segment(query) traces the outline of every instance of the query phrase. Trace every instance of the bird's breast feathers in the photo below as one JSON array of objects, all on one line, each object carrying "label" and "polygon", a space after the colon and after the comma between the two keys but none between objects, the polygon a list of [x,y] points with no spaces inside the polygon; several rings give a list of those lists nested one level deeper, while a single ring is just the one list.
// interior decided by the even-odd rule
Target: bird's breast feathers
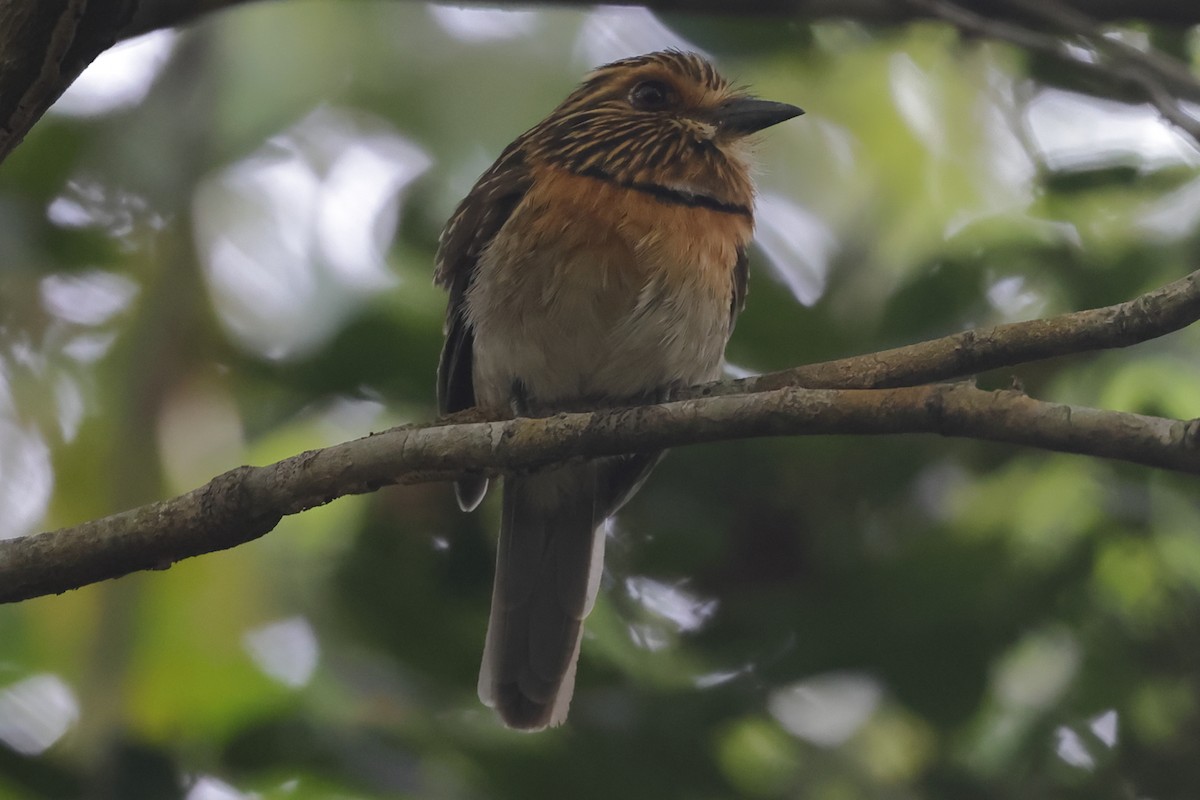
[{"label": "bird's breast feathers", "polygon": [[750,216],[662,198],[650,192],[558,170],[542,173],[482,254],[466,302],[475,342],[475,387],[478,400],[489,407],[506,406],[514,380],[520,380],[536,402],[633,397],[670,385],[689,385],[718,377],[729,331],[735,265],[754,228]]}]

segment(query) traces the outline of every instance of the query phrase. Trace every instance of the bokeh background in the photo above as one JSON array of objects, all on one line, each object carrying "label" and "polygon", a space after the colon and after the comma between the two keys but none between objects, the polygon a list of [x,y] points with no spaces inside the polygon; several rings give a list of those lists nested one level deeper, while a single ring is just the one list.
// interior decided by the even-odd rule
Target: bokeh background
[{"label": "bokeh background", "polygon": [[[444,297],[430,283],[436,236],[455,204],[508,141],[546,114],[591,65],[666,46],[701,50],[763,96],[804,106],[809,113],[764,135],[751,295],[727,354],[737,375],[876,350],[964,329],[1119,302],[1196,268],[1200,162],[1195,146],[1143,106],[1114,101],[1058,65],[927,22],[899,25],[653,15],[642,8],[504,11],[396,2],[250,4],[122,45],[95,63],[0,169],[0,537],[69,525],[184,491],[239,463],[264,463],[404,422],[430,420]],[[496,501],[463,516],[445,484],[391,488],[285,519],[271,535],[243,547],[57,596],[0,608],[0,798],[720,798],[1194,798],[1200,790],[1200,510],[1195,479],[1095,460],[929,437],[819,438],[724,443],[675,451],[613,526],[604,587],[588,626],[569,725],[537,736],[504,731],[473,692],[489,602]],[[1200,416],[1197,330],[1123,351],[1074,357],[980,378],[1004,386],[1016,375],[1039,398],[1187,418]],[[1196,62],[1195,34],[1133,26],[1120,34]]]}]

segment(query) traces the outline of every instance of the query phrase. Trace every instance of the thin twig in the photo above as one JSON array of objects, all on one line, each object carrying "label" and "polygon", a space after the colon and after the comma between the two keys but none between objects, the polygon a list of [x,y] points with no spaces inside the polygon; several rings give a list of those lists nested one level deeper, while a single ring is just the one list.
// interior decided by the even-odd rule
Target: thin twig
[{"label": "thin twig", "polygon": [[1054,0],[1007,0],[1011,5],[1032,18],[1055,26],[1062,32],[1078,36],[1092,46],[1146,71],[1160,86],[1170,90],[1173,94],[1200,101],[1200,83],[1186,65],[1155,50],[1145,51],[1120,38],[1109,36],[1097,20],[1077,8],[1072,8]]},{"label": "thin twig", "polygon": [[1051,358],[1106,349],[1126,347],[1171,333],[1200,320],[1200,270],[1131,300],[1114,305],[1047,318],[965,331],[954,335],[874,353],[803,366],[740,380],[707,385],[682,392],[680,397],[705,396],[748,391],[766,391],[788,386],[820,388],[858,389],[909,386],[949,380]]},{"label": "thin twig", "polygon": [[[1007,20],[983,16],[949,0],[905,0],[911,7],[949,22],[964,32],[991,39],[1008,42],[1031,52],[1043,54],[1070,65],[1080,72],[1101,78],[1109,85],[1121,85],[1132,89],[1139,98],[1155,107],[1163,117],[1190,136],[1196,146],[1200,147],[1200,120],[1190,115],[1160,81],[1167,74],[1158,60],[1145,58],[1145,54],[1133,47],[1101,35],[1093,36],[1082,33],[1078,27],[1072,29],[1086,45],[1092,58],[1083,56],[1058,36],[1037,32]],[[1188,94],[1200,91],[1193,79],[1182,83],[1172,70],[1171,84],[1177,88],[1187,87]]]}]

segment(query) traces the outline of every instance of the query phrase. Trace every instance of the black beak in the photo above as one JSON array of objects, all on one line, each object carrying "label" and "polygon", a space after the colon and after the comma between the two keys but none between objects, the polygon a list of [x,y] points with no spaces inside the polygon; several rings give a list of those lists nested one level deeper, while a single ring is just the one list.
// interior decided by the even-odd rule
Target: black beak
[{"label": "black beak", "polygon": [[724,103],[712,116],[720,132],[736,135],[744,135],[756,132],[803,114],[803,110],[793,105],[749,97],[740,97]]}]

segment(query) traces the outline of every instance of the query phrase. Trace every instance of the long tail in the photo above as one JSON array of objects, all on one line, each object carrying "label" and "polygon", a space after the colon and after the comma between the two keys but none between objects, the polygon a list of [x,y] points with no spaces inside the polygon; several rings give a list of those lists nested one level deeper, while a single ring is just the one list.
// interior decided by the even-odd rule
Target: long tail
[{"label": "long tail", "polygon": [[534,730],[559,724],[565,719],[573,690],[583,622],[594,602],[602,569],[604,534],[599,528],[607,513],[602,464],[592,461],[504,481],[503,511],[491,612],[478,688],[482,702],[495,708],[509,727]]},{"label": "long tail", "polygon": [[502,521],[490,618],[478,688],[481,700],[496,709],[509,727],[534,730],[563,723],[573,692],[583,621],[594,603],[603,567],[604,535],[600,525],[636,492],[663,454],[649,453],[593,460],[504,481]]}]

